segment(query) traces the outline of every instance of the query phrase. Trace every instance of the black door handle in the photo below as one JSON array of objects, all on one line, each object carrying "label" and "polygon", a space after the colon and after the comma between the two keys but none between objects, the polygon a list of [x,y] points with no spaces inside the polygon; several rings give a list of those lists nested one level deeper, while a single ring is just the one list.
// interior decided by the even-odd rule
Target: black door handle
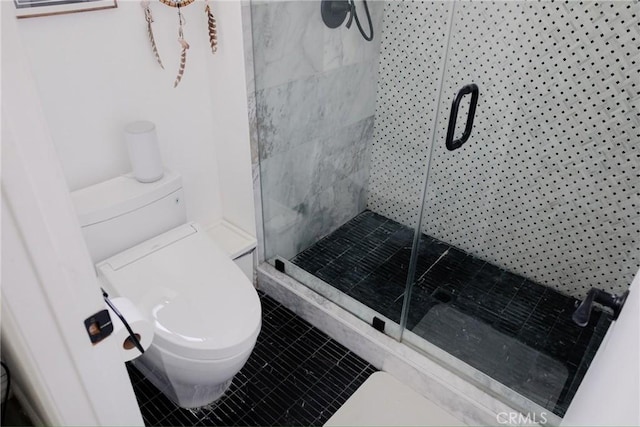
[{"label": "black door handle", "polygon": [[[446,139],[446,148],[451,151],[461,147],[469,138],[472,130],[479,93],[479,87],[474,83],[463,86],[457,94],[452,104]],[[470,93],[471,95],[471,100],[464,132],[462,136],[458,139],[453,140],[460,102],[463,97]]]}]

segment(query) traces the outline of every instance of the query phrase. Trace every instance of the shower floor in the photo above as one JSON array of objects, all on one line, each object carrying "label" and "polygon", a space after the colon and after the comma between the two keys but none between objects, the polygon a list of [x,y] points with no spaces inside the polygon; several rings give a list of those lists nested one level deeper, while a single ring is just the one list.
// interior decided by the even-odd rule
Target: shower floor
[{"label": "shower floor", "polygon": [[[412,291],[407,328],[416,334],[558,415],[563,416],[611,321],[607,313],[594,309],[589,324],[582,329],[572,322],[571,317],[578,300],[488,263],[434,238],[423,234],[420,241],[415,284]],[[413,237],[413,229],[370,211],[364,211],[332,233],[294,257],[291,262],[393,321],[399,324]]]}]

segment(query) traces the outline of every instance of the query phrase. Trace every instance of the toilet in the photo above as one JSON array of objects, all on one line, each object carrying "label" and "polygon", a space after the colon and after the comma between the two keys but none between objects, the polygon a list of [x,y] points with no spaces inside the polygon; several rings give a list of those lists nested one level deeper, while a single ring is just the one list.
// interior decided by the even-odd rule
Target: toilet
[{"label": "toilet", "polygon": [[131,175],[126,175],[71,193],[88,248],[94,262],[99,280],[111,297],[124,297],[132,301],[138,310],[154,324],[154,339],[144,354],[132,362],[159,390],[181,407],[196,408],[213,402],[223,395],[235,375],[244,365],[252,352],[261,327],[261,307],[257,292],[245,274],[196,222],[187,223],[180,174],[166,172],[163,178],[153,183],[140,183]]}]

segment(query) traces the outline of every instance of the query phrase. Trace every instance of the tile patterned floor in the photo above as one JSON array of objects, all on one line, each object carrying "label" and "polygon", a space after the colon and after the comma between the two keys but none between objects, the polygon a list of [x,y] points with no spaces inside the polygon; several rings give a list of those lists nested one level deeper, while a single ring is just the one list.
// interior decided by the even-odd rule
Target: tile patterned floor
[{"label": "tile patterned floor", "polygon": [[[460,337],[469,332],[464,330],[435,332],[425,338],[561,416],[564,414],[611,321],[609,315],[594,309],[589,325],[582,329],[570,320],[577,300],[488,263],[427,235],[421,235],[415,284],[413,288],[407,328],[414,329],[436,305],[447,304],[467,316],[471,316],[514,342],[524,344],[562,363],[568,372],[567,378],[556,394],[551,395],[544,389],[525,389],[530,380],[526,375],[545,376],[546,372],[534,372],[523,375],[517,364],[492,363],[490,370],[484,360],[475,360],[473,354],[488,354],[484,351],[457,352],[454,346],[464,340],[447,339],[452,336]],[[314,245],[299,254],[291,260],[295,264],[394,321],[399,323],[413,236],[413,230],[373,212],[365,211]],[[483,338],[475,335],[476,345],[482,346]]]},{"label": "tile patterned floor", "polygon": [[141,410],[146,425],[160,426],[231,425],[235,426],[252,425],[268,426],[277,425],[323,425],[376,369],[365,361],[266,295],[260,293],[263,312],[263,325],[255,348],[245,367],[237,374],[226,394],[212,405],[196,410],[187,410],[178,407],[163,395],[132,366],[127,366]]}]

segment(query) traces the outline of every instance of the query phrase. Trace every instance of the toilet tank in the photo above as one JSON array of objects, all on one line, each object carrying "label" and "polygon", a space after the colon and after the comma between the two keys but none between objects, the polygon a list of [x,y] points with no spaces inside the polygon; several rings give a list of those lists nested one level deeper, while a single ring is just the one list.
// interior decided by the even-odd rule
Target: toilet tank
[{"label": "toilet tank", "polygon": [[180,174],[167,172],[161,179],[152,183],[139,183],[132,174],[126,174],[104,182],[72,192],[72,197],[86,243],[92,258],[96,263],[169,230],[186,223],[186,213]]}]

